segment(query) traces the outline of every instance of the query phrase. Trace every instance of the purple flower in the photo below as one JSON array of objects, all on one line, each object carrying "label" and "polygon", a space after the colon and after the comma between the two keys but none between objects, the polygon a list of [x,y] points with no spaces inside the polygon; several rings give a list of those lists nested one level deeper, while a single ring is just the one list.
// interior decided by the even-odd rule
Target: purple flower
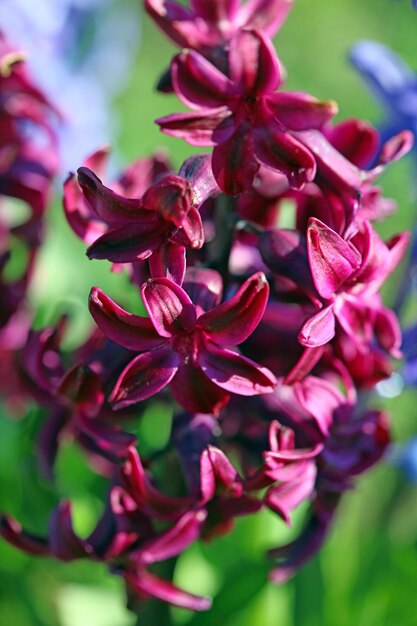
[{"label": "purple flower", "polygon": [[148,13],[171,40],[182,48],[190,48],[201,51],[206,55],[214,48],[219,48],[241,29],[257,29],[273,37],[284,21],[293,4],[293,0],[251,0],[240,6],[240,0],[213,0],[209,2],[205,0],[190,0],[191,8],[187,8],[179,3],[165,0],[145,0],[145,7]]},{"label": "purple flower", "polygon": [[408,234],[403,232],[385,245],[368,222],[364,222],[363,227],[350,241],[346,241],[330,228],[315,218],[311,218],[307,234],[307,247],[310,267],[316,289],[323,302],[322,308],[305,322],[299,334],[299,342],[308,347],[315,347],[325,344],[334,337],[336,319],[353,342],[369,344],[374,334],[382,347],[398,357],[398,349],[401,342],[398,323],[393,313],[382,306],[377,292],[387,277],[399,263],[408,242]]},{"label": "purple flower", "polygon": [[194,304],[182,288],[167,278],[150,280],[142,286],[142,297],[150,319],[130,314],[119,307],[107,296],[97,288],[93,288],[90,297],[90,311],[96,322],[108,337],[124,346],[141,353],[124,369],[113,391],[111,400],[115,408],[121,408],[150,397],[169,384],[175,400],[190,412],[218,413],[228,400],[230,392],[242,395],[254,395],[271,392],[276,384],[274,374],[227,347],[240,344],[253,332],[262,317],[268,300],[269,288],[264,275],[260,272],[249,278],[232,298],[219,305],[221,282],[217,276],[211,296],[211,308],[206,313],[202,307],[207,305],[207,294],[203,293],[203,303],[198,298]]},{"label": "purple flower", "polygon": [[110,464],[126,458],[128,449],[137,440],[134,436],[111,424],[108,418],[114,416],[105,400],[105,388],[108,381],[112,382],[112,370],[118,365],[124,365],[131,355],[107,340],[98,330],[100,337],[95,333],[72,357],[73,365],[66,371],[60,345],[66,329],[66,320],[62,319],[56,328],[47,328],[37,331],[31,331],[26,344],[18,355],[17,360],[21,391],[25,396],[29,393],[41,406],[46,408],[49,412],[41,428],[38,441],[40,465],[43,473],[50,478],[53,474],[53,468],[64,434],[70,432],[82,447],[95,459],[100,458],[104,474]]},{"label": "purple flower", "polygon": [[229,65],[229,76],[222,72],[196,51],[185,51],[172,61],[172,78],[175,92],[182,101],[193,109],[193,113],[180,113],[161,118],[157,122],[165,133],[182,138],[194,145],[214,146],[212,158],[213,173],[220,188],[227,194],[234,195],[249,189],[261,163],[288,176],[291,186],[298,187],[314,178],[316,166],[312,152],[288,131],[303,131],[313,128],[320,128],[338,111],[334,102],[320,102],[308,94],[295,92],[274,93],[281,81],[280,64],[270,41],[258,31],[241,31],[231,41],[228,61]]}]

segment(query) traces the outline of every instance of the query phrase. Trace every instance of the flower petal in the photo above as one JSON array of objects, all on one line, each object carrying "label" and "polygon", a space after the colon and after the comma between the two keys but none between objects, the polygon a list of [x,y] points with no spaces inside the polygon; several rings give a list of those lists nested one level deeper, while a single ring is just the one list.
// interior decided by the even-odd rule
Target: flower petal
[{"label": "flower petal", "polygon": [[9,543],[19,549],[29,554],[40,555],[47,555],[49,552],[49,548],[47,540],[41,537],[33,535],[25,531],[15,519],[9,516],[4,515],[0,515],[0,535]]},{"label": "flower petal", "polygon": [[238,87],[241,94],[247,96],[252,95],[256,96],[274,91],[280,82],[280,66],[275,49],[270,40],[258,31],[242,30],[235,35],[230,42],[229,63],[231,77],[234,88]]},{"label": "flower petal", "polygon": [[198,364],[192,363],[181,363],[173,379],[170,384],[170,389],[175,400],[184,408],[191,413],[198,413],[218,415],[220,411],[227,403],[229,399],[229,394],[218,386],[207,377]]},{"label": "flower petal", "polygon": [[196,51],[187,49],[173,59],[171,66],[171,73],[173,86],[176,94],[182,102],[191,108],[198,110],[205,107],[216,108],[227,103],[227,98],[233,91],[233,84],[231,80],[211,63]]},{"label": "flower petal", "polygon": [[160,127],[161,131],[169,135],[182,138],[190,144],[197,146],[213,146],[213,132],[221,123],[225,118],[230,117],[230,112],[227,107],[223,106],[216,109],[207,108],[189,113],[178,113],[157,119],[156,122]]},{"label": "flower petal", "polygon": [[[259,164],[254,155],[254,145],[251,126],[246,122],[242,121],[233,131],[231,135],[225,140],[221,142],[214,148],[212,156],[212,163],[213,173],[218,184],[222,191],[229,195],[234,196],[249,189],[259,168]],[[230,121],[226,118],[225,122],[228,126]],[[219,132],[223,130],[220,126]]]},{"label": "flower petal", "polygon": [[137,213],[141,211],[140,200],[126,198],[114,192],[103,184],[99,178],[88,167],[81,167],[77,170],[78,180],[79,184],[87,201],[98,217],[108,224],[117,224],[127,220],[131,222],[136,220]]},{"label": "flower petal", "polygon": [[85,556],[88,551],[88,547],[85,542],[78,537],[75,533],[72,526],[71,509],[71,504],[67,501],[62,501],[53,512],[49,521],[49,541],[51,553],[59,560],[68,561]]},{"label": "flower petal", "polygon": [[305,469],[301,476],[294,480],[278,485],[271,487],[267,492],[265,496],[265,502],[268,507],[280,515],[287,524],[291,522],[289,513],[303,501],[312,494],[314,487],[317,470],[314,462],[305,463]]},{"label": "flower petal", "polygon": [[320,128],[332,118],[338,111],[337,104],[333,101],[320,101],[307,93],[301,92],[283,92],[273,94],[267,98],[267,107],[271,112],[283,126],[289,129],[299,131],[317,128]]},{"label": "flower petal", "polygon": [[87,250],[87,256],[91,259],[106,259],[115,263],[127,263],[146,259],[160,246],[164,239],[165,235],[165,228],[156,217],[148,220],[146,222],[126,225],[109,230],[95,241]]},{"label": "flower petal", "polygon": [[155,350],[141,354],[131,361],[122,372],[115,386],[109,399],[115,410],[123,408],[149,398],[161,390],[171,381],[177,370],[179,363],[179,357],[168,347],[162,347]]},{"label": "flower petal", "polygon": [[90,294],[89,301],[89,308],[90,312],[97,324],[109,339],[130,350],[144,351],[153,349],[163,344],[166,341],[158,335],[149,319],[131,314],[120,307],[97,287],[93,287]]},{"label": "flower petal", "polygon": [[176,175],[167,175],[151,186],[147,189],[142,198],[143,206],[148,210],[153,211],[162,216],[165,221],[171,222],[180,228],[190,208],[193,198],[191,185],[188,180]]},{"label": "flower petal", "polygon": [[348,280],[359,267],[361,263],[361,255],[351,243],[343,239],[338,234],[316,218],[310,218],[307,233],[307,247],[312,276],[317,290],[323,298],[329,299],[335,296],[335,292]]},{"label": "flower petal", "polygon": [[172,281],[166,278],[160,278],[158,279],[150,279],[143,285],[141,290],[143,301],[153,324],[159,335],[163,337],[171,337],[180,332],[194,329],[196,317],[195,308],[189,297],[181,287]]},{"label": "flower petal", "polygon": [[212,343],[207,341],[206,349],[198,354],[198,361],[203,371],[210,380],[223,389],[240,395],[249,396],[265,393],[271,393],[274,389],[277,383],[274,375],[266,368],[261,367],[253,361],[243,356],[225,348],[221,348]]},{"label": "flower petal", "polygon": [[294,0],[249,0],[241,7],[238,18],[241,23],[241,28],[249,28],[261,31],[272,38],[280,28],[287,16],[293,5]]},{"label": "flower petal", "polygon": [[329,342],[335,336],[335,325],[334,304],[332,304],[320,310],[306,321],[299,332],[298,337],[298,341],[303,345],[310,348],[313,348],[321,346]]},{"label": "flower petal", "polygon": [[152,278],[156,278],[165,277],[178,284],[181,285],[183,281],[186,267],[185,247],[168,242],[155,250],[149,259],[149,269]]},{"label": "flower petal", "polygon": [[145,570],[141,570],[137,573],[129,570],[125,572],[125,579],[128,586],[132,591],[142,597],[155,598],[176,606],[184,607],[190,610],[199,611],[208,610],[212,603],[210,599],[188,593],[180,589],[169,582],[161,579]]},{"label": "flower petal", "polygon": [[254,145],[255,155],[262,163],[283,174],[288,178],[289,184],[293,187],[298,188],[307,182],[311,182],[314,178],[316,171],[316,162],[310,150],[307,148],[295,137],[281,129],[275,121],[267,120],[260,120],[255,132]]},{"label": "flower petal", "polygon": [[198,267],[189,266],[187,268],[183,286],[186,291],[195,305],[197,310],[197,316],[202,313],[210,310],[218,305],[222,297],[223,283],[221,275],[217,271]]},{"label": "flower petal", "polygon": [[177,555],[187,548],[199,538],[202,524],[206,520],[207,514],[204,510],[198,510],[196,511],[188,511],[170,528],[166,531],[147,541],[142,544],[139,549],[130,552],[129,558],[141,565],[146,565],[165,560]]},{"label": "flower petal", "polygon": [[198,318],[198,326],[204,330],[213,342],[223,345],[238,345],[248,338],[259,324],[267,305],[269,294],[269,286],[265,276],[261,271],[248,278],[245,282],[231,299],[216,307]]}]

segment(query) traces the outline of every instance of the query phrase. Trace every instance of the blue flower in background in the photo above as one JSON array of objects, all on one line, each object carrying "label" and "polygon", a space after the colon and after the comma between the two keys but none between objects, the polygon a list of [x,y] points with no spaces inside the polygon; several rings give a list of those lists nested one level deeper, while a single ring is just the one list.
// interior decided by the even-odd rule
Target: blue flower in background
[{"label": "blue flower in background", "polygon": [[[417,74],[396,54],[384,45],[374,41],[361,41],[353,46],[349,55],[352,63],[359,72],[378,101],[383,107],[387,117],[380,127],[382,143],[400,131],[407,129],[417,135]],[[417,155],[417,147],[414,143],[414,154]]]},{"label": "blue flower in background", "polygon": [[111,101],[124,86],[135,57],[139,39],[139,14],[138,3],[128,0],[37,0],[35,9],[32,0],[0,0],[0,23],[9,41],[26,52],[28,64],[38,83],[62,113],[64,121],[60,130],[63,172],[77,167],[88,154],[114,138],[116,128],[114,114],[110,109]]},{"label": "blue flower in background", "polygon": [[400,468],[410,482],[417,483],[417,437],[413,437],[405,444],[393,446],[390,459],[392,463]]}]

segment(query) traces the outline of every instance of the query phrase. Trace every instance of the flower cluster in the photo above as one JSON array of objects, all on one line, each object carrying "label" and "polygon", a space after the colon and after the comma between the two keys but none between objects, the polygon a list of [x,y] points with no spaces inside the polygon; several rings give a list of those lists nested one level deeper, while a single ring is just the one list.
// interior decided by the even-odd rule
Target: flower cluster
[{"label": "flower cluster", "polygon": [[[397,317],[381,300],[380,288],[402,259],[409,237],[402,232],[384,243],[372,224],[396,208],[374,183],[383,170],[411,148],[412,134],[404,130],[381,145],[377,131],[359,119],[332,123],[337,107],[332,100],[321,102],[308,93],[281,91],[284,69],[270,39],[283,22],[293,2],[286,0],[192,0],[189,8],[171,1],[145,0],[145,8],[172,41],[182,48],[159,85],[172,91],[192,110],[157,119],[162,131],[213,151],[188,158],[176,173],[161,155],[135,161],[114,182],[104,183],[107,150],[97,150],[64,184],[64,206],[69,225],[88,247],[88,258],[108,260],[119,270],[125,268],[147,314],[131,314],[96,286],[91,291],[88,307],[97,327],[70,359],[63,358],[61,343],[65,319],[57,327],[32,332],[17,361],[22,389],[50,411],[39,438],[43,470],[50,476],[61,440],[69,431],[85,450],[93,467],[110,479],[105,510],[88,538],[80,538],[73,528],[70,501],[62,501],[52,514],[45,537],[23,529],[13,517],[1,516],[0,532],[7,541],[30,554],[49,555],[64,561],[87,558],[105,563],[111,572],[123,577],[132,606],[151,597],[194,610],[207,610],[211,600],[190,594],[155,573],[152,565],[175,557],[197,540],[207,540],[230,531],[236,518],[267,508],[287,525],[300,502],[311,501],[305,526],[294,542],[271,550],[272,580],[280,582],[290,577],[322,545],[344,492],[352,488],[356,477],[380,460],[391,438],[387,413],[358,404],[358,391],[368,390],[392,372],[392,359],[400,356],[401,335]],[[172,428],[167,446],[151,457],[125,428],[157,399],[172,407]]]},{"label": "flower cluster", "polygon": [[25,297],[32,278],[37,255],[42,241],[44,216],[50,198],[52,179],[58,168],[57,142],[53,128],[53,119],[57,114],[53,107],[32,81],[26,70],[23,53],[10,45],[0,32],[0,122],[1,128],[0,151],[0,294],[1,306],[0,319],[1,387],[8,388],[10,363],[13,351],[24,345],[30,325],[29,314],[25,305]]}]

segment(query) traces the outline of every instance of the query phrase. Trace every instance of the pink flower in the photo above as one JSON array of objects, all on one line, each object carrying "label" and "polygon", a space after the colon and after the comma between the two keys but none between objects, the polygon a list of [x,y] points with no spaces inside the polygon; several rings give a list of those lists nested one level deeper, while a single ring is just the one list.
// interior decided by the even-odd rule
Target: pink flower
[{"label": "pink flower", "polygon": [[364,222],[362,228],[350,241],[346,241],[330,228],[315,218],[311,218],[307,232],[307,246],[310,267],[315,287],[323,302],[322,308],[305,322],[299,334],[299,340],[305,347],[315,347],[325,344],[334,337],[336,320],[355,344],[368,345],[374,336],[384,349],[398,356],[398,351],[401,340],[398,323],[393,312],[382,306],[378,291],[385,280],[398,264],[408,243],[408,234],[403,232],[385,245],[368,222]]},{"label": "pink flower", "polygon": [[[136,350],[141,353],[127,365],[116,384],[111,399],[115,408],[121,408],[148,398],[161,390],[168,384],[176,401],[191,412],[218,413],[228,400],[230,392],[248,396],[271,392],[277,382],[273,374],[249,359],[228,348],[243,342],[257,326],[266,307],[269,291],[268,284],[263,273],[258,273],[249,278],[229,301],[219,305],[221,284],[217,273],[208,271],[207,278],[213,285],[211,310],[205,312],[198,298],[195,304],[181,287],[166,278],[150,280],[142,286],[142,297],[150,319],[130,314],[119,307],[107,296],[97,288],[93,288],[90,297],[90,311],[96,322],[107,336],[116,342],[132,350]],[[207,303],[207,295],[201,290],[204,307]]]},{"label": "pink flower", "polygon": [[296,92],[274,93],[281,81],[281,67],[271,42],[258,31],[241,31],[231,40],[228,60],[229,70],[228,76],[197,52],[188,50],[177,56],[172,63],[172,78],[175,92],[184,103],[195,110],[191,113],[178,113],[156,120],[164,133],[183,138],[193,145],[214,146],[212,158],[213,173],[220,188],[227,194],[234,195],[249,189],[261,163],[288,176],[291,186],[298,187],[314,179],[316,164],[312,152],[289,132],[320,128],[338,111],[334,102],[320,102],[308,94]]},{"label": "pink flower", "polygon": [[171,40],[181,47],[192,48],[206,53],[212,49],[219,47],[230,39],[235,33],[244,28],[255,28],[261,30],[271,37],[279,30],[293,4],[293,0],[250,0],[241,6],[240,0],[190,0],[191,8],[186,7],[179,3],[168,0],[145,0],[145,7],[148,13]]}]

